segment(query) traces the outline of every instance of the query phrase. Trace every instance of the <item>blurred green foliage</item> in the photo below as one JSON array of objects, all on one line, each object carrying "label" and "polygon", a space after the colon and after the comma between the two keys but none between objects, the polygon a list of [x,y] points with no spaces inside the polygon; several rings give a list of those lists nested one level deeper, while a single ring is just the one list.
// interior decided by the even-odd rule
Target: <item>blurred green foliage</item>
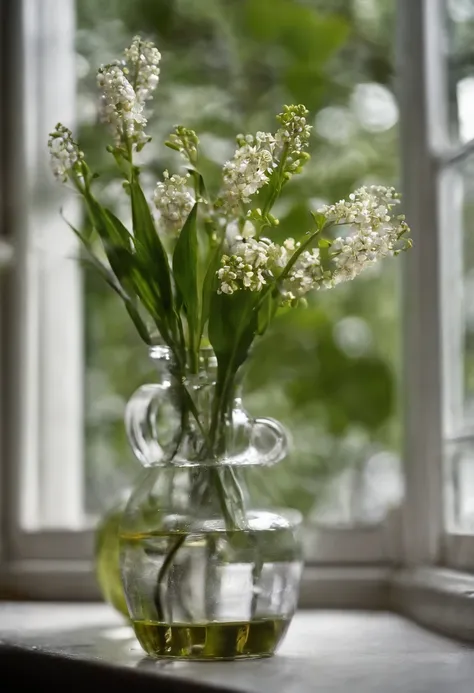
[{"label": "blurred green foliage", "polygon": [[[195,128],[200,135],[204,170],[211,187],[218,187],[220,165],[232,154],[236,133],[275,129],[274,117],[284,103],[305,102],[314,119],[311,159],[302,175],[292,180],[275,212],[282,222],[276,236],[302,236],[312,223],[308,211],[322,202],[338,199],[363,183],[394,184],[397,177],[397,110],[392,94],[393,64],[394,0],[108,0],[77,0],[78,16],[77,48],[80,88],[78,109],[81,144],[93,168],[101,171],[102,196],[124,216],[121,187],[105,149],[107,134],[97,123],[96,66],[120,55],[136,31],[155,40],[163,55],[161,80],[153,105],[155,115],[149,126],[154,142],[142,152],[148,174],[143,178],[150,191],[164,168],[177,169],[181,161],[162,145],[166,136],[176,122]],[[292,433],[295,450],[274,472],[274,495],[277,502],[300,508],[307,515],[317,517],[319,505],[330,502],[334,479],[348,468],[360,471],[375,452],[398,450],[400,434],[397,389],[399,318],[396,266],[389,263],[354,282],[314,296],[309,309],[286,312],[256,349],[246,377],[246,404],[253,413],[278,417]],[[139,384],[154,379],[147,358],[121,306],[97,277],[86,275],[87,365],[87,500],[91,510],[110,502],[121,486],[130,482],[136,468],[127,445],[121,419],[125,402]],[[345,522],[370,519],[372,514],[363,507],[339,513]]]}]

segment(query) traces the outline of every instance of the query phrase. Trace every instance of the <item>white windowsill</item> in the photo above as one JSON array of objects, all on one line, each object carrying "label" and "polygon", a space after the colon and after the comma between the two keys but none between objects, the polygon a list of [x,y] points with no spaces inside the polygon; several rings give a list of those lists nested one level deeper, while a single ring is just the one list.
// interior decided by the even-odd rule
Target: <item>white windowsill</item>
[{"label": "white windowsill", "polygon": [[[438,568],[395,569],[384,565],[362,566],[327,566],[307,565],[303,575],[299,604],[302,609],[344,609],[389,610],[401,613],[429,628],[474,643],[474,575]],[[73,601],[99,600],[100,596],[90,561],[68,561],[24,560],[10,563],[0,574],[0,597],[18,599],[56,599]]]},{"label": "white windowsill", "polygon": [[15,685],[34,680],[36,686],[47,681],[50,687],[74,677],[93,686],[95,677],[101,677],[97,682],[106,684],[108,675],[114,690],[154,690],[159,678],[168,690],[232,691],[243,693],[262,693],[269,690],[279,693],[348,693],[380,693],[411,693],[418,691],[465,693],[472,691],[472,673],[474,665],[474,652],[454,642],[428,632],[394,614],[370,612],[306,611],[298,613],[277,656],[266,660],[230,663],[156,662],[144,655],[128,626],[107,606],[79,604],[10,604],[0,606],[0,674],[12,675]]},{"label": "white windowsill", "polygon": [[446,569],[421,567],[412,569],[406,569],[395,572],[391,578],[390,599],[392,608],[431,629],[436,630],[450,636],[474,643],[474,575]]}]

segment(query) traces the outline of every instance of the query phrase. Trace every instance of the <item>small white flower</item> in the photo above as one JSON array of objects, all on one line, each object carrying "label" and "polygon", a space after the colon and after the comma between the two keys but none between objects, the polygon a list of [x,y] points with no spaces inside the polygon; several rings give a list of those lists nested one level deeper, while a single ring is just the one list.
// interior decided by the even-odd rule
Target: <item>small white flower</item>
[{"label": "small white flower", "polygon": [[234,243],[230,246],[229,253],[222,257],[221,267],[216,273],[221,283],[217,293],[233,293],[238,290],[260,291],[270,278],[274,277],[281,249],[278,245],[265,238],[258,240],[252,237],[246,239],[241,236],[236,236]]},{"label": "small white flower", "polygon": [[284,106],[283,112],[278,115],[277,118],[281,125],[275,136],[276,141],[280,147],[285,146],[287,150],[284,171],[288,176],[300,171],[302,166],[309,159],[309,154],[303,150],[308,147],[312,126],[308,125],[306,119],[308,112],[305,105],[296,105]]},{"label": "small white flower", "polygon": [[153,43],[142,40],[135,36],[130,47],[125,50],[125,60],[113,62],[100,68],[97,77],[97,83],[102,92],[102,105],[101,112],[102,120],[110,125],[117,146],[129,144],[134,144],[139,149],[150,140],[144,132],[147,121],[143,112],[145,102],[151,99],[159,80],[161,55]]},{"label": "small white flower", "polygon": [[246,264],[243,258],[237,255],[228,256],[224,255],[221,261],[221,267],[217,272],[217,276],[221,283],[218,289],[218,293],[231,294],[240,289],[246,289],[252,291],[260,291],[266,283],[262,268],[254,267],[250,264]]},{"label": "small white flower", "polygon": [[257,133],[254,139],[252,135],[238,137],[240,146],[236,151],[232,160],[225,162],[223,169],[223,177],[224,189],[222,195],[224,204],[228,211],[235,211],[241,203],[249,203],[250,197],[269,181],[269,176],[275,165],[273,154],[275,143],[273,136],[268,133]]},{"label": "small white flower", "polygon": [[400,239],[410,231],[402,216],[392,216],[392,209],[400,202],[394,189],[381,186],[372,186],[368,188],[362,187],[349,196],[349,201],[342,200],[333,205],[326,205],[318,211],[326,216],[328,221],[341,225],[348,225],[353,229],[349,236],[336,238],[332,244],[331,255],[334,266],[331,284],[337,284],[354,278],[367,267],[381,259],[399,252]]},{"label": "small white flower", "polygon": [[140,145],[144,144],[148,139],[143,131],[147,121],[143,114],[143,104],[139,101],[133,88],[126,76],[127,70],[125,64],[117,62],[103,66],[98,70],[97,81],[98,85],[102,92],[102,105],[101,112],[102,120],[110,125],[117,146],[128,142]]},{"label": "small white flower", "polygon": [[281,128],[277,131],[276,140],[288,143],[289,149],[293,152],[300,151],[308,145],[312,127],[306,123],[306,116],[308,115],[308,111],[305,106],[300,104],[296,106],[295,105],[285,106],[283,112],[278,115],[277,118],[281,124]]},{"label": "small white flower", "polygon": [[78,145],[74,140],[71,131],[59,122],[48,138],[48,145],[50,152],[52,170],[56,178],[63,182],[67,181],[71,171],[76,170],[80,176],[80,171],[77,171],[78,165],[84,156]]},{"label": "small white flower", "polygon": [[300,256],[286,278],[282,281],[282,288],[285,298],[290,301],[300,298],[313,289],[320,289],[325,279],[325,273],[322,267],[320,257],[320,252],[317,247],[311,250],[302,252]]},{"label": "small white flower", "polygon": [[157,183],[154,194],[154,203],[160,214],[160,219],[164,227],[168,231],[179,231],[182,227],[194,204],[194,199],[188,188],[190,175],[180,176],[175,174],[170,177],[168,171],[164,171],[163,177],[163,181]]},{"label": "small white flower", "polygon": [[125,50],[125,57],[130,75],[130,79],[134,86],[137,100],[142,104],[146,101],[153,99],[153,92],[156,88],[159,82],[161,54],[152,42],[142,40],[139,36],[135,36],[130,47]]}]

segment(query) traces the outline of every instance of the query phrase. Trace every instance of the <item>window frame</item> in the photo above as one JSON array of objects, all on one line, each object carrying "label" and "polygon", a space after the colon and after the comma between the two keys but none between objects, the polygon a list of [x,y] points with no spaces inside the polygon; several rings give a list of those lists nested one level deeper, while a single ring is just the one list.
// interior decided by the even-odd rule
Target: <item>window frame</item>
[{"label": "window frame", "polygon": [[[44,446],[39,432],[33,439],[29,449],[22,444],[22,433],[33,426],[45,436],[49,425],[41,424],[37,407],[25,413],[21,411],[21,403],[26,400],[29,404],[41,397],[46,404],[53,391],[51,386],[27,393],[39,367],[38,352],[33,339],[38,337],[36,328],[30,336],[34,361],[32,371],[24,378],[24,366],[31,354],[20,352],[20,359],[14,359],[25,340],[21,331],[31,329],[32,320],[23,314],[23,325],[15,319],[8,319],[8,312],[17,316],[19,304],[29,305],[31,297],[21,293],[19,278],[27,268],[31,230],[24,216],[25,209],[21,204],[32,158],[40,156],[38,148],[45,145],[35,137],[28,139],[28,133],[37,126],[28,120],[27,114],[38,106],[37,98],[45,79],[51,80],[51,72],[45,75],[39,62],[33,59],[36,42],[45,39],[41,34],[47,28],[50,32],[60,25],[57,16],[59,6],[71,32],[73,28],[72,17],[74,0],[46,0],[42,3],[40,16],[29,22],[25,19],[37,0],[6,2],[9,14],[5,23],[10,22],[14,39],[9,44],[17,53],[9,56],[17,74],[20,65],[21,79],[11,85],[11,113],[23,113],[24,119],[13,119],[9,126],[17,136],[8,140],[16,142],[9,151],[9,163],[15,167],[13,182],[6,194],[16,200],[7,223],[16,247],[16,263],[9,273],[10,294],[5,297],[5,324],[11,333],[5,369],[9,376],[6,395],[12,403],[18,425],[6,424],[9,434],[5,442],[5,463],[6,553],[3,571],[8,583],[26,584],[30,594],[38,571],[57,571],[58,577],[54,585],[77,568],[81,575],[92,572],[93,534],[84,515],[64,519],[64,526],[57,530],[39,528],[35,523],[38,512],[27,518],[28,530],[23,530],[18,511],[25,485],[23,481],[25,470],[30,476],[28,487],[36,487],[27,502],[38,509],[54,502],[54,494],[46,492],[46,503],[42,496],[53,475],[60,472],[60,461],[47,465],[44,489],[40,485],[44,472],[41,458],[34,460],[36,449],[43,450]],[[396,543],[385,540],[388,534],[393,534],[392,519],[386,523],[353,529],[310,527],[305,530],[305,542],[309,562],[339,566],[369,566],[373,564],[389,564],[395,557],[392,550]],[[48,103],[39,102],[39,118],[44,120],[50,111],[48,126],[59,117],[72,126],[74,114],[74,97],[69,89],[69,109],[63,117],[60,112],[60,101],[53,96],[51,109]],[[67,464],[71,469],[72,485],[77,484],[82,467],[79,459],[75,465]],[[61,203],[56,193],[51,195],[52,214],[64,226],[57,213]],[[57,366],[57,355],[52,359],[49,353],[42,353],[54,371]],[[23,145],[22,155],[18,158],[16,150],[19,140]],[[50,312],[49,331],[53,330],[55,317]],[[80,593],[71,592],[71,597],[79,597],[85,592],[82,587]],[[79,319],[73,328],[78,335],[80,324]],[[32,107],[28,109],[28,101],[33,93]],[[55,79],[62,79],[62,67]],[[26,38],[27,32],[33,32],[33,37]],[[28,585],[28,573],[33,577]],[[69,40],[72,51],[73,36]],[[38,317],[33,309],[33,320]],[[77,389],[81,387],[76,376]],[[36,475],[36,480],[31,482],[32,475]]]},{"label": "window frame", "polygon": [[[309,563],[303,579],[302,604],[306,606],[353,606],[384,609],[394,605],[431,625],[443,626],[438,607],[420,616],[412,606],[413,597],[423,582],[426,595],[440,594],[454,584],[455,595],[460,574],[439,576],[436,567],[449,564],[465,569],[470,537],[447,536],[444,529],[443,446],[443,358],[453,345],[443,341],[442,288],[452,267],[442,261],[446,204],[441,193],[440,173],[474,150],[474,142],[453,149],[447,139],[447,106],[441,86],[445,66],[440,49],[442,0],[398,0],[398,91],[401,108],[401,153],[405,211],[414,231],[414,248],[405,261],[404,337],[406,441],[405,445],[406,495],[402,507],[393,510],[382,524],[354,529],[311,528],[304,534]],[[5,0],[1,7],[5,44],[2,78],[9,106],[1,156],[13,174],[4,182],[2,218],[15,251],[15,263],[10,263],[0,307],[3,331],[9,338],[2,355],[3,391],[3,422],[1,484],[3,531],[0,559],[0,592],[35,598],[93,598],[98,596],[92,572],[93,533],[84,515],[74,512],[61,529],[37,529],[32,521],[28,531],[22,530],[18,511],[26,448],[21,443],[29,418],[20,409],[25,379],[22,328],[27,319],[21,310],[25,297],[21,279],[28,259],[28,222],[24,213],[25,181],[28,177],[26,101],[41,87],[40,67],[29,59],[22,11],[36,0]],[[40,33],[61,6],[63,13],[68,11],[71,31],[74,0],[42,0],[42,21],[36,24]],[[83,465],[78,457],[66,482],[72,489],[78,484]],[[72,125],[73,105],[64,117],[57,101],[51,123],[61,117]],[[76,371],[72,384],[81,391],[82,372]],[[79,317],[72,330],[79,336],[82,325]],[[55,215],[61,203],[57,192],[53,202]],[[463,576],[464,584],[474,584],[474,576]],[[49,467],[50,475],[58,472],[57,462]],[[438,575],[437,589],[432,589],[434,574]],[[38,405],[32,415],[38,426]],[[51,386],[40,396],[51,397]],[[69,255],[74,247],[70,245],[62,251]],[[10,77],[21,72],[21,80]],[[72,51],[73,36],[68,36]],[[47,503],[55,502],[53,493]]]},{"label": "window frame", "polygon": [[[1,582],[9,594],[24,585],[28,593],[45,592],[34,576],[44,572],[69,575],[76,569],[91,573],[92,533],[85,520],[82,501],[82,324],[80,268],[74,260],[76,242],[72,234],[65,234],[57,209],[66,203],[73,222],[78,211],[57,188],[44,168],[47,132],[58,117],[69,123],[74,118],[75,100],[74,6],[72,0],[47,0],[40,5],[36,0],[8,0],[2,4],[2,85],[8,107],[4,112],[5,123],[2,129],[2,162],[9,173],[2,182],[2,225],[7,247],[13,249],[14,261],[9,261],[2,278],[1,315],[2,347],[2,390],[1,488],[2,529]],[[54,254],[42,253],[42,247],[54,248]],[[36,200],[33,214],[30,199]],[[51,584],[49,597],[54,596],[54,588]]]}]

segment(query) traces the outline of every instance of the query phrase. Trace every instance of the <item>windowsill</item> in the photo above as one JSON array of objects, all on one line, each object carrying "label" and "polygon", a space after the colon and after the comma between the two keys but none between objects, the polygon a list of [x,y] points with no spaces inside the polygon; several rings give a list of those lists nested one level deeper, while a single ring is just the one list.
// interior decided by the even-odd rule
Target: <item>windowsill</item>
[{"label": "windowsill", "polygon": [[146,657],[133,637],[131,629],[106,605],[42,603],[6,603],[0,607],[0,673],[3,681],[13,680],[16,691],[24,683],[41,688],[41,682],[55,691],[55,685],[77,682],[106,690],[150,690],[166,679],[166,691],[198,691],[215,690],[254,693],[266,691],[290,693],[328,693],[367,693],[382,690],[386,693],[438,692],[467,693],[471,691],[474,669],[474,651],[462,645],[426,631],[397,615],[379,612],[299,611],[278,655],[272,659],[230,663],[158,662]]}]

